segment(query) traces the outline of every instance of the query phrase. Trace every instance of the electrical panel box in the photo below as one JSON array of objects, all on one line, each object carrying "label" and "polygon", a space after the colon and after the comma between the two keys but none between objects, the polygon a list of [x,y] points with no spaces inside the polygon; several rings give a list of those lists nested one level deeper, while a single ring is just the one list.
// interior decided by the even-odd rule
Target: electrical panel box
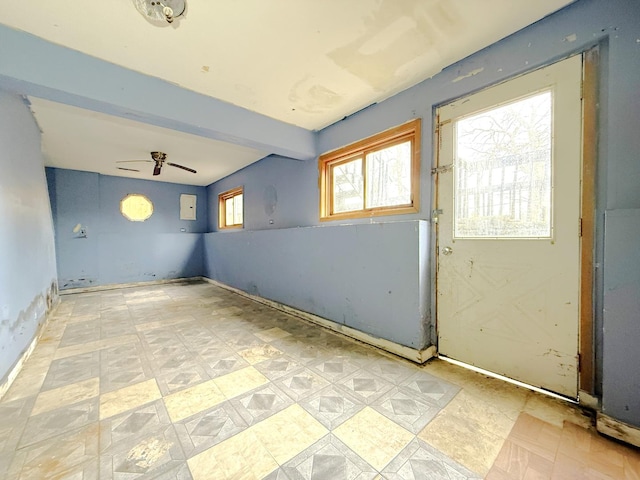
[{"label": "electrical panel box", "polygon": [[197,196],[188,194],[180,194],[180,220],[196,220],[196,208]]}]

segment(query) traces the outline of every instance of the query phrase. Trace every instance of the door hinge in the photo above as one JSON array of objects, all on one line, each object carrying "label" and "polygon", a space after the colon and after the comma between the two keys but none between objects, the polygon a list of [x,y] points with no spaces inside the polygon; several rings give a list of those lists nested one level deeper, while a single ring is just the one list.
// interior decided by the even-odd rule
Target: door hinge
[{"label": "door hinge", "polygon": [[583,233],[583,221],[581,217],[579,220],[579,237],[582,237]]},{"label": "door hinge", "polygon": [[441,209],[434,209],[432,212],[431,220],[433,224],[437,224],[439,220],[439,215],[443,213],[443,210]]},{"label": "door hinge", "polygon": [[445,173],[451,171],[455,165],[451,164],[447,164],[449,165],[444,165],[436,167],[431,169],[431,174],[433,175],[441,173]]}]

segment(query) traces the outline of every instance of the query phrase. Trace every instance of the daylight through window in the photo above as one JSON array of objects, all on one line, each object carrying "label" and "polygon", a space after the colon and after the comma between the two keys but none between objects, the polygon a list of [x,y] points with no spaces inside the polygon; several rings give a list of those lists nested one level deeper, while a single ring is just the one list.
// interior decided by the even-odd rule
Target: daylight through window
[{"label": "daylight through window", "polygon": [[129,220],[139,222],[144,221],[150,217],[153,213],[153,204],[147,197],[141,194],[129,194],[123,198],[120,203],[120,210],[123,216]]},{"label": "daylight through window", "polygon": [[552,95],[549,90],[457,121],[455,125],[456,136],[455,183],[455,211],[454,234],[456,238],[547,238],[551,236],[552,186],[551,121]]},{"label": "daylight through window", "polygon": [[320,178],[320,220],[342,219],[418,212],[420,128],[420,118],[348,146],[321,156],[319,160]]}]

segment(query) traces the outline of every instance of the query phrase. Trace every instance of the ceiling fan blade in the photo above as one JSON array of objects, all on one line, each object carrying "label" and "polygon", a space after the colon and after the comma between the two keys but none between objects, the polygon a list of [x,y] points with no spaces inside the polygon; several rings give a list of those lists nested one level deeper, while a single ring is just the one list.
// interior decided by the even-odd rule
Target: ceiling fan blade
[{"label": "ceiling fan blade", "polygon": [[117,167],[118,169],[123,170],[135,172],[140,172],[140,170],[128,168],[121,167]]},{"label": "ceiling fan blade", "polygon": [[161,171],[161,167],[162,165],[158,163],[156,163],[156,164],[153,171],[153,175],[155,176],[159,175]]},{"label": "ceiling fan blade", "polygon": [[169,162],[166,162],[168,165],[182,169],[190,172],[195,174],[197,171],[188,167],[187,167],[177,164]]},{"label": "ceiling fan blade", "polygon": [[151,163],[154,161],[152,160],[131,160],[127,161],[116,161],[116,163],[133,163],[140,162]]}]

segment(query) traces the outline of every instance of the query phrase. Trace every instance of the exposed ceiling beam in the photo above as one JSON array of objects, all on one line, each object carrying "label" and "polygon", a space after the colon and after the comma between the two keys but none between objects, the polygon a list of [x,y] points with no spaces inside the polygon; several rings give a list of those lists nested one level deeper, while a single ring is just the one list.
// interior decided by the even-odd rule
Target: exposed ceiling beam
[{"label": "exposed ceiling beam", "polygon": [[132,119],[154,125],[248,147],[300,160],[309,160],[316,157],[315,133],[186,89],[160,79],[148,76],[46,41],[32,35],[0,25],[0,88],[120,117]]}]

